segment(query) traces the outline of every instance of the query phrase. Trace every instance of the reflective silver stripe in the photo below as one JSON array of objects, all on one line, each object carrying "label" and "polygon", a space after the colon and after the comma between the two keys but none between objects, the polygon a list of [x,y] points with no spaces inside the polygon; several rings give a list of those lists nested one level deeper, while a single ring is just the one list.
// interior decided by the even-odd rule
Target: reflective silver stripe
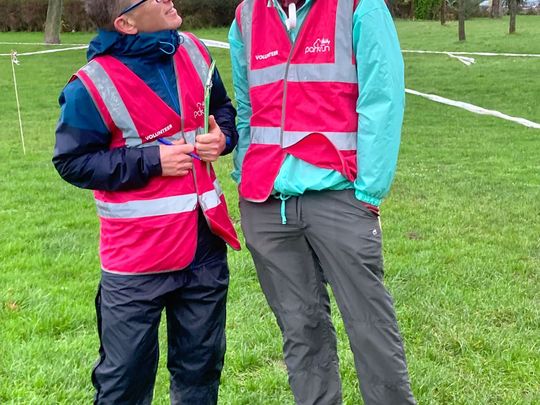
[{"label": "reflective silver stripe", "polygon": [[252,26],[253,12],[255,1],[253,0],[247,0],[242,3],[241,15],[242,35],[245,48],[247,64],[247,69],[249,73],[251,70],[251,48]]},{"label": "reflective silver stripe", "polygon": [[[341,67],[336,64],[290,64],[288,74],[288,82],[336,82],[356,84],[358,82],[356,70]],[[285,75],[286,67],[286,63],[262,69],[249,71],[248,76],[249,84],[253,87],[273,83],[283,79]]]},{"label": "reflective silver stripe", "polygon": [[289,68],[288,81],[293,82],[338,82],[355,84],[358,83],[356,69],[350,69],[353,63],[349,63],[349,66],[345,64],[341,65],[337,64],[291,64]]},{"label": "reflective silver stripe", "polygon": [[103,67],[97,61],[91,61],[82,69],[89,77],[95,86],[104,102],[107,109],[115,125],[122,131],[123,137],[128,147],[136,147],[141,145],[142,141],[137,131],[134,123],[115,85]]},{"label": "reflective silver stripe", "polygon": [[248,80],[250,87],[254,87],[267,84],[273,83],[284,79],[286,70],[286,62],[278,65],[272,66],[266,68],[255,70],[248,70]]},{"label": "reflective silver stripe", "polygon": [[220,198],[222,194],[222,191],[218,181],[217,182],[217,178],[214,182],[214,190],[209,191],[202,194],[199,198],[199,203],[204,211],[217,207],[221,202]]},{"label": "reflective silver stripe", "polygon": [[281,129],[278,127],[257,127],[251,126],[251,144],[276,145],[280,145]]},{"label": "reflective silver stripe", "polygon": [[[252,127],[251,130],[252,137],[251,144],[274,145],[280,145],[280,128],[262,127]],[[356,150],[357,144],[357,132],[328,132],[320,132],[339,150]],[[313,132],[314,131],[283,131],[283,148],[288,147],[295,144]]]},{"label": "reflective silver stripe", "polygon": [[[352,36],[353,0],[339,0],[336,18],[334,51],[335,55],[335,62],[331,64],[297,64],[291,63],[288,71],[287,80],[291,82],[336,82],[356,84],[358,82],[356,68],[352,63],[353,57]],[[285,78],[286,64],[282,64],[262,69],[252,70],[249,65],[251,60],[252,22],[254,1],[246,1],[242,9],[242,34],[244,41],[248,63],[248,80],[251,87],[274,83]],[[339,27],[347,27],[346,30]]]},{"label": "reflective silver stripe", "polygon": [[[357,144],[357,132],[328,132],[326,131],[322,133],[338,150],[356,150]],[[305,132],[284,131],[283,138],[283,148],[291,146],[295,144],[313,132]]]},{"label": "reflective silver stripe", "polygon": [[204,86],[209,70],[209,66],[206,60],[202,54],[198,47],[188,35],[182,35],[184,41],[182,45],[186,50],[200,78],[203,85]]},{"label": "reflective silver stripe", "polygon": [[196,131],[190,131],[184,132],[184,137],[187,143],[194,145],[195,145],[195,140],[197,133],[198,135],[198,130]]},{"label": "reflective silver stripe", "polygon": [[219,196],[221,196],[223,194],[222,189],[219,182],[217,178],[214,181],[213,185]]},{"label": "reflective silver stripe", "polygon": [[195,211],[197,204],[197,195],[193,193],[179,196],[168,197],[150,200],[131,201],[123,203],[110,203],[96,200],[97,212],[100,217],[105,218],[129,219],[181,213]]}]

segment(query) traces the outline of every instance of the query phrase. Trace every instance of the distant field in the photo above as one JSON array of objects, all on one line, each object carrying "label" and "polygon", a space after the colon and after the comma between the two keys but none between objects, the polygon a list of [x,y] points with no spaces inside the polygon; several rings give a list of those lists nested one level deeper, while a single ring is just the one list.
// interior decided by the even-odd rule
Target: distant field
[{"label": "distant field", "polygon": [[[408,95],[399,166],[392,193],[381,209],[385,240],[386,284],[394,296],[407,353],[413,386],[419,404],[474,404],[540,404],[540,135],[539,131],[495,118],[481,116]],[[89,376],[98,348],[93,301],[99,277],[97,250],[98,225],[91,193],[72,187],[61,180],[50,163],[58,114],[57,96],[72,73],[85,62],[84,51],[73,51],[20,58],[21,65],[16,68],[28,155],[22,156],[10,60],[0,56],[0,174],[0,360],[0,404],[90,404],[93,392]],[[293,404],[281,355],[279,331],[261,293],[248,252],[230,253],[231,277],[227,328],[228,348],[220,397],[221,404],[276,405]],[[540,58],[477,57],[476,64],[468,67],[444,55],[405,55],[407,88],[459,100],[540,122]],[[518,35],[507,36],[508,19],[467,21],[468,42],[459,45],[455,23],[442,27],[436,22],[397,21],[403,49],[507,52],[540,54],[540,17],[518,16]],[[339,314],[334,305],[334,317],[338,330],[345,405],[361,404],[351,353]],[[219,175],[235,220],[239,220],[236,189],[229,177],[230,158],[219,161]],[[154,404],[168,404],[166,353],[163,349]],[[227,50],[212,50],[228,88],[232,92],[230,65]],[[42,34],[2,33],[0,42],[42,42]],[[198,30],[199,37],[226,41],[227,29]],[[46,49],[42,46],[0,44],[0,53]],[[91,34],[63,34],[64,43],[87,43]],[[160,336],[164,345],[165,329]]]}]

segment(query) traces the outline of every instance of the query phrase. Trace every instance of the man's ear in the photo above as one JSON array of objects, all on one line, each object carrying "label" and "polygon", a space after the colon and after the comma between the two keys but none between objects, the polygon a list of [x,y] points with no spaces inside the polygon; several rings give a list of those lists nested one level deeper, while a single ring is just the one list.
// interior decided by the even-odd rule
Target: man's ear
[{"label": "man's ear", "polygon": [[131,35],[137,34],[138,30],[131,19],[125,16],[121,16],[116,18],[114,22],[114,26],[117,32],[124,34]]}]

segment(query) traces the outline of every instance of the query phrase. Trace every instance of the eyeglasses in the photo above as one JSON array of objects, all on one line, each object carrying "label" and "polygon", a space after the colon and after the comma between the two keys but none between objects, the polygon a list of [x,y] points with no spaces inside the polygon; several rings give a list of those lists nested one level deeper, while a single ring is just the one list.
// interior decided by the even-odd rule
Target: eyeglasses
[{"label": "eyeglasses", "polygon": [[[146,2],[148,0],[139,0],[139,1],[129,6],[122,11],[118,16],[119,17],[129,12]],[[164,0],[154,0],[155,2],[160,3]]]}]

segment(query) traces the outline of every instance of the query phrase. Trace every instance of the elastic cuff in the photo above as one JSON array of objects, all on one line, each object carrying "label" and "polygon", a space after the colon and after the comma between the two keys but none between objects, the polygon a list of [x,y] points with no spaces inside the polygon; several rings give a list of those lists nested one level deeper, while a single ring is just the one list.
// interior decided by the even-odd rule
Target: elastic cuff
[{"label": "elastic cuff", "polygon": [[370,196],[358,190],[355,190],[355,197],[359,200],[378,207],[382,204],[382,199]]},{"label": "elastic cuff", "polygon": [[149,147],[140,149],[143,154],[144,158],[144,163],[151,177],[158,176],[162,175],[162,170],[160,156],[160,151],[159,146],[153,146]]}]

